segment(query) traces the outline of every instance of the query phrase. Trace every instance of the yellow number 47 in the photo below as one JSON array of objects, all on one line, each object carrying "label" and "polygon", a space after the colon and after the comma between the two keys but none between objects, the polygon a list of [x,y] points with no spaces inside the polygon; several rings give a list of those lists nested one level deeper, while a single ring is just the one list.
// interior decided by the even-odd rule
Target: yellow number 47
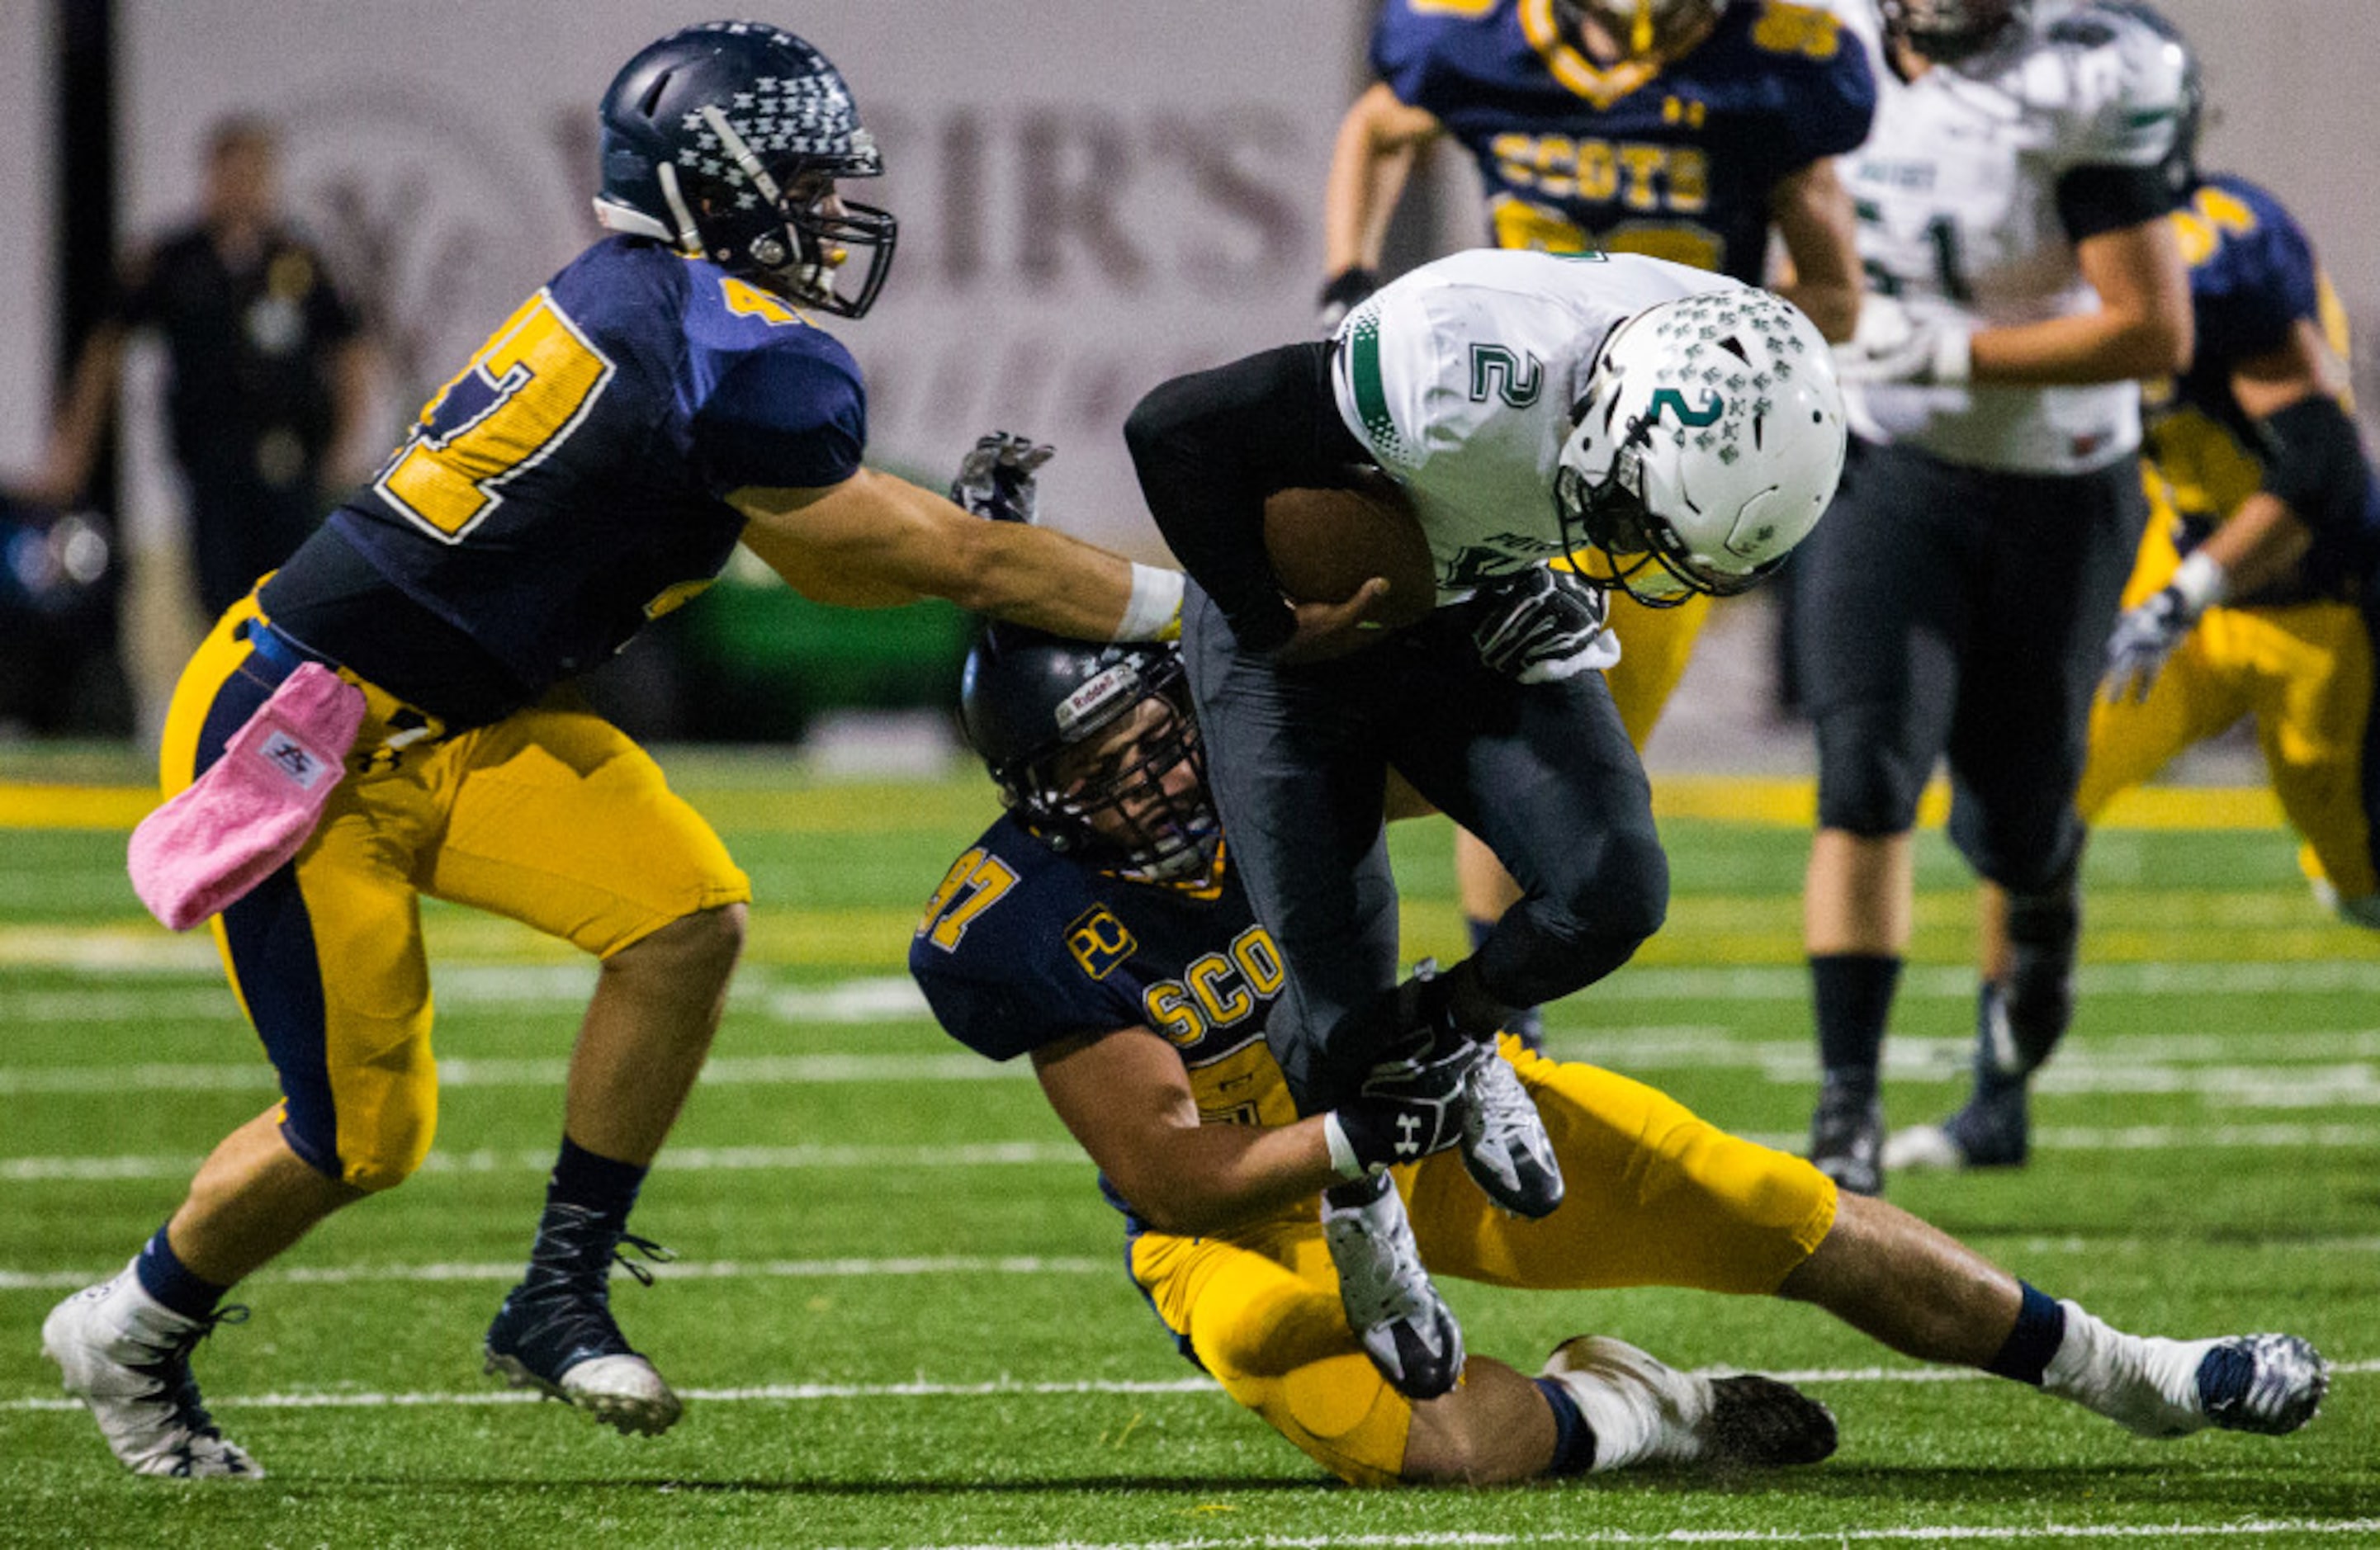
[{"label": "yellow number 47", "polygon": [[543,289],[509,317],[466,367],[425,406],[411,439],[375,483],[377,491],[425,528],[450,543],[459,540],[503,502],[502,486],[557,449],[584,420],[612,379],[615,368]]}]

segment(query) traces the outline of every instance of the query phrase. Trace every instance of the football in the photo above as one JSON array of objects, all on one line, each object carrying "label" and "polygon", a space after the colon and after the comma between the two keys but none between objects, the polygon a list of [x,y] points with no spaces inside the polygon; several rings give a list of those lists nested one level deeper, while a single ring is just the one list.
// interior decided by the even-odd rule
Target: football
[{"label": "football", "polygon": [[1427,538],[1404,494],[1387,478],[1372,474],[1357,488],[1292,489],[1276,492],[1266,501],[1265,543],[1282,592],[1295,601],[1337,602],[1351,597],[1366,579],[1379,575],[1390,583],[1389,594],[1377,605],[1372,618],[1390,628],[1404,627],[1427,616],[1436,605],[1435,568]]}]

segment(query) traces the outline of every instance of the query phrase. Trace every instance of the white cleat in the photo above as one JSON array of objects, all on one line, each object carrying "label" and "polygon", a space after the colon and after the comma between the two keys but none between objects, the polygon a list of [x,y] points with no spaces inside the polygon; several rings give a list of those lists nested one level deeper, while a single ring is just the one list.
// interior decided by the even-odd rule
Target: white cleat
[{"label": "white cleat", "polygon": [[197,1320],[170,1311],[149,1295],[129,1266],[116,1277],[70,1296],[53,1309],[42,1325],[43,1352],[61,1368],[64,1387],[85,1404],[118,1460],[138,1475],[173,1478],[263,1478],[264,1471],[244,1449],[224,1438],[203,1404],[188,1362],[192,1349],[234,1310]]},{"label": "white cleat", "polygon": [[1760,1468],[1815,1463],[1833,1454],[1838,1443],[1837,1424],[1828,1408],[1780,1381],[1748,1374],[1714,1378],[1679,1371],[1625,1342],[1608,1337],[1577,1337],[1556,1348],[1541,1373],[1567,1388],[1597,1439],[1596,1471],[1663,1465],[1711,1469]]},{"label": "white cleat", "polygon": [[2270,1435],[2292,1434],[2313,1418],[2327,1392],[2329,1366],[2312,1344],[2298,1337],[2271,1333],[2193,1340],[2123,1335],[2070,1302],[2065,1303],[2069,1334],[2045,1374],[2044,1388],[2078,1400],[2141,1436],[2174,1438],[2212,1427]]},{"label": "white cleat", "polygon": [[1881,1155],[1887,1173],[1963,1170],[1968,1165],[1967,1156],[1941,1125],[1923,1124],[1889,1133]]},{"label": "white cleat", "polygon": [[1466,1358],[1460,1325],[1438,1293],[1422,1263],[1402,1197],[1384,1179],[1374,1200],[1359,1206],[1342,1206],[1323,1196],[1322,1221],[1326,1243],[1339,1278],[1342,1302],[1347,1320],[1376,1368],[1399,1393],[1415,1399],[1434,1399],[1453,1389],[1462,1374]]},{"label": "white cleat", "polygon": [[625,1435],[658,1435],[671,1428],[683,1414],[683,1403],[650,1362],[640,1355],[628,1353],[596,1356],[579,1362],[564,1372],[557,1383],[538,1375],[516,1357],[488,1352],[485,1372],[503,1377],[510,1387],[532,1389],[567,1403]]}]

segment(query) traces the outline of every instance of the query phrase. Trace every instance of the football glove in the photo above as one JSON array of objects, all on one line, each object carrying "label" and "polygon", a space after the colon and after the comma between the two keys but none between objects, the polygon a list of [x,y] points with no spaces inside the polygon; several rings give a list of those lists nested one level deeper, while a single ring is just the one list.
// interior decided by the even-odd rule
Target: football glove
[{"label": "football glove", "polygon": [[1325,1115],[1325,1132],[1334,1168],[1344,1178],[1381,1173],[1393,1164],[1411,1162],[1462,1142],[1472,1069],[1480,1060],[1488,1058],[1485,1046],[1465,1042],[1442,1052],[1431,1048],[1424,1038],[1413,1055],[1383,1061],[1374,1068],[1356,1096]]},{"label": "football glove", "polygon": [[1852,339],[1833,348],[1839,380],[1847,384],[1959,385],[1972,378],[1972,330],[1953,317],[1915,313],[1893,297],[1870,293],[1863,297]]},{"label": "football glove", "polygon": [[971,514],[995,521],[1035,522],[1038,499],[1037,470],[1055,454],[1053,447],[1008,431],[982,435],[963,459],[957,475],[950,487],[949,499]]},{"label": "football glove", "polygon": [[1604,589],[1570,572],[1539,565],[1482,592],[1483,615],[1474,628],[1473,639],[1483,664],[1524,684],[1560,681],[1602,664],[1607,653],[1600,650],[1606,627],[1608,601]]},{"label": "football glove", "polygon": [[1352,266],[1334,275],[1327,282],[1318,297],[1318,320],[1321,334],[1328,336],[1334,333],[1349,310],[1363,302],[1378,287],[1379,280],[1377,272],[1367,267]]},{"label": "football glove", "polygon": [[2105,697],[2111,702],[2144,701],[2169,656],[2188,635],[2195,621],[2195,612],[2179,587],[2168,586],[2120,616],[2107,639],[2102,684]]}]

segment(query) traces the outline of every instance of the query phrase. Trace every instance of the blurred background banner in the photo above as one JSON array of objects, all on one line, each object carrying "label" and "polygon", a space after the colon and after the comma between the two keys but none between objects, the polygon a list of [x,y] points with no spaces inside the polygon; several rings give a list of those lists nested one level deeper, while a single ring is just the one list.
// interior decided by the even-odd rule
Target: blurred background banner
[{"label": "blurred background banner", "polygon": [[[1191,8],[1090,0],[979,0],[951,6],[814,0],[759,13],[806,35],[837,63],[884,150],[887,176],[853,192],[902,218],[901,244],[886,299],[863,323],[834,328],[869,375],[872,460],[943,478],[980,430],[1011,428],[1057,444],[1042,508],[1054,524],[1147,555],[1159,552],[1118,433],[1136,396],[1168,376],[1307,333],[1320,259],[1317,213],[1335,123],[1358,82],[1365,8],[1231,0]],[[149,230],[187,205],[192,147],[223,114],[260,112],[283,127],[289,205],[371,314],[391,364],[391,433],[524,297],[594,236],[595,102],[622,59],[694,13],[615,0],[516,0],[497,11],[417,0],[322,9],[237,0],[118,0],[124,228]]]},{"label": "blurred background banner", "polygon": [[[0,157],[0,209],[9,212],[0,238],[0,469],[26,469],[39,457],[51,408],[57,328],[57,300],[55,162],[51,155],[22,153]],[[52,6],[48,0],[0,0],[0,142],[24,151],[52,145],[55,100]]]}]

